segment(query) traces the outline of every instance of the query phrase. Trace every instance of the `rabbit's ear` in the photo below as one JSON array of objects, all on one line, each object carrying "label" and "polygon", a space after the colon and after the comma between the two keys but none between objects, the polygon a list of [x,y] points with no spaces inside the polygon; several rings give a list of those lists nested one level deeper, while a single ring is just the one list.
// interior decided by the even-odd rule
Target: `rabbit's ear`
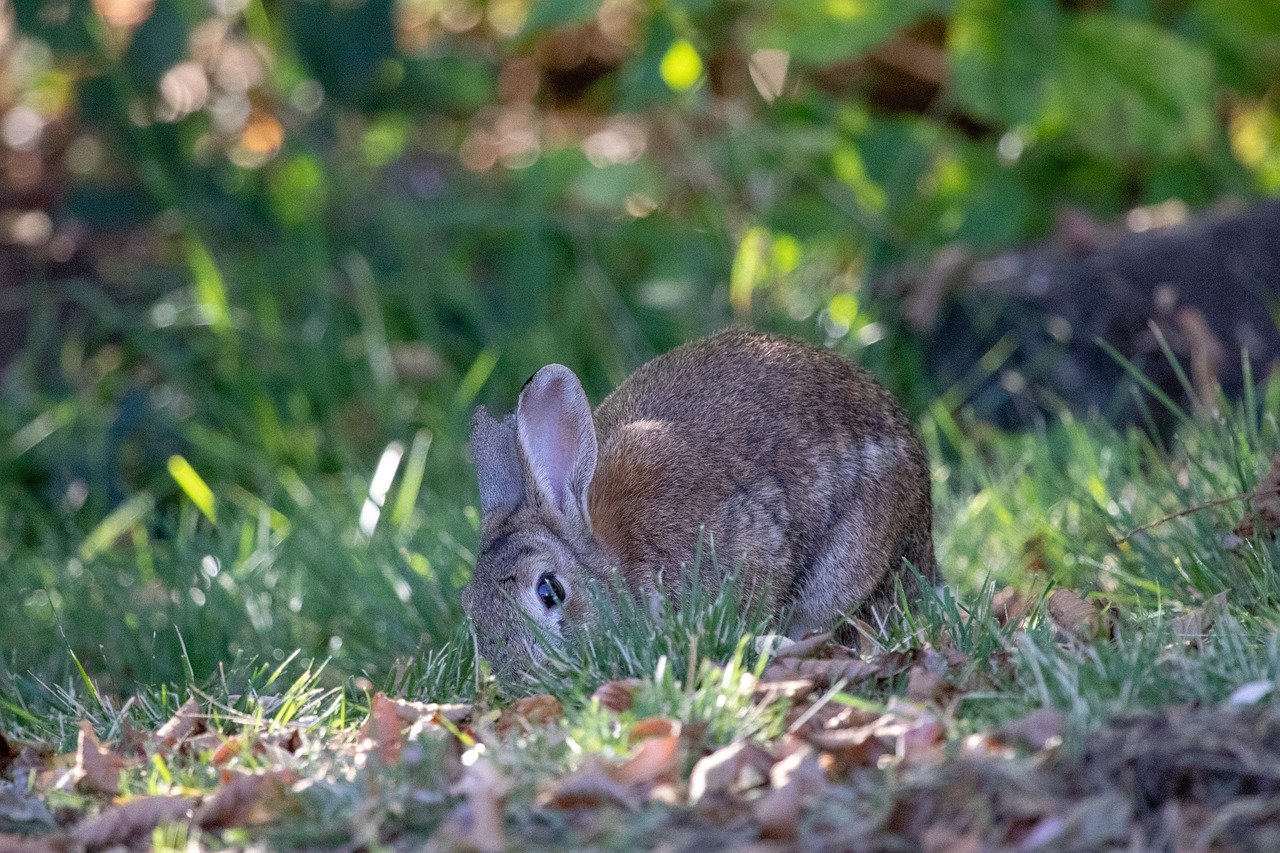
[{"label": "rabbit's ear", "polygon": [[488,516],[494,509],[514,507],[519,504],[523,495],[523,477],[516,445],[515,430],[510,422],[501,422],[490,416],[484,406],[479,406],[472,418],[472,444],[479,484],[482,516]]},{"label": "rabbit's ear", "polygon": [[595,469],[597,453],[596,435],[589,404],[579,381],[572,371],[562,365],[552,364],[541,369],[530,379],[521,393],[516,412],[517,438],[532,477],[545,501],[569,518],[579,512],[584,522],[590,524],[587,508],[587,492]]}]

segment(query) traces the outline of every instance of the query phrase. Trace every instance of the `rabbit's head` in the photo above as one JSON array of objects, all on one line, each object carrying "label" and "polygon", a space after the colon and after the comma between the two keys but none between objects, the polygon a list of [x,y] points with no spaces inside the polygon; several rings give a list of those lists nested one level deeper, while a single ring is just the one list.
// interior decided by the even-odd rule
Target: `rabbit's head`
[{"label": "rabbit's head", "polygon": [[558,642],[591,620],[591,605],[584,581],[604,568],[606,560],[592,533],[586,498],[596,465],[597,441],[590,406],[577,377],[566,367],[552,364],[540,370],[524,386],[515,412],[498,422],[481,406],[473,417],[472,440],[481,497],[481,541],[473,577],[462,597],[480,655],[491,662],[500,678],[514,677],[545,660],[545,642]]}]

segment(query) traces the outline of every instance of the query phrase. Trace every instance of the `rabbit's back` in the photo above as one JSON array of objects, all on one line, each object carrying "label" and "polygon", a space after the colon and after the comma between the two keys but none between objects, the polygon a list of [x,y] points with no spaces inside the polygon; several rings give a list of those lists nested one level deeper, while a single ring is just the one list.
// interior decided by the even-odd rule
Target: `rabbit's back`
[{"label": "rabbit's back", "polygon": [[793,625],[819,627],[838,612],[865,609],[892,596],[895,575],[911,590],[913,576],[900,570],[904,556],[926,579],[934,576],[928,463],[912,424],[895,399],[865,371],[833,353],[788,340],[732,329],[661,355],[632,374],[596,409],[595,420],[600,452],[589,500],[595,534],[613,553],[632,588],[676,591],[669,577],[656,574],[689,561],[700,524],[713,535],[721,572],[740,566],[749,590],[768,590],[775,606],[797,608]]}]

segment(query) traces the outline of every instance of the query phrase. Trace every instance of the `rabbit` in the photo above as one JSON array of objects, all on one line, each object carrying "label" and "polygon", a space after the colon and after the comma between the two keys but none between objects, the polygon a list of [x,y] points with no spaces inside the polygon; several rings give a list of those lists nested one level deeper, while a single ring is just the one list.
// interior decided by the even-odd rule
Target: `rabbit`
[{"label": "rabbit", "polygon": [[474,415],[472,441],[481,501],[480,543],[473,578],[461,595],[479,653],[503,681],[545,663],[542,641],[562,641],[576,630],[590,630],[599,596],[586,594],[587,581],[609,584],[616,569],[626,589],[638,596],[678,596],[681,567],[693,561],[702,525],[718,559],[700,564],[701,582],[714,589],[735,569],[749,597],[765,596],[766,613],[791,619],[786,632],[793,637],[845,625],[843,615],[882,616],[895,602],[895,583],[911,601],[919,594],[919,579],[936,582],[929,464],[922,442],[898,401],[866,371],[831,352],[783,338],[731,327],[658,356],[627,377],[593,412],[577,376],[562,364],[544,366],[523,387],[515,411],[499,422],[481,406]]}]

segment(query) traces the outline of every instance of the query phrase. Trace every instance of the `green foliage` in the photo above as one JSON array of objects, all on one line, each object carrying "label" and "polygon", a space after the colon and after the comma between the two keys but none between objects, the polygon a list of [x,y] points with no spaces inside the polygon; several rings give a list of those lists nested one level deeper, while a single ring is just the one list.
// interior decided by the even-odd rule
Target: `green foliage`
[{"label": "green foliage", "polygon": [[759,17],[750,31],[750,41],[754,47],[786,50],[796,62],[811,65],[822,65],[861,56],[929,13],[940,14],[946,6],[937,0],[872,0],[834,0],[822,5],[802,0],[784,0],[759,6]]}]

